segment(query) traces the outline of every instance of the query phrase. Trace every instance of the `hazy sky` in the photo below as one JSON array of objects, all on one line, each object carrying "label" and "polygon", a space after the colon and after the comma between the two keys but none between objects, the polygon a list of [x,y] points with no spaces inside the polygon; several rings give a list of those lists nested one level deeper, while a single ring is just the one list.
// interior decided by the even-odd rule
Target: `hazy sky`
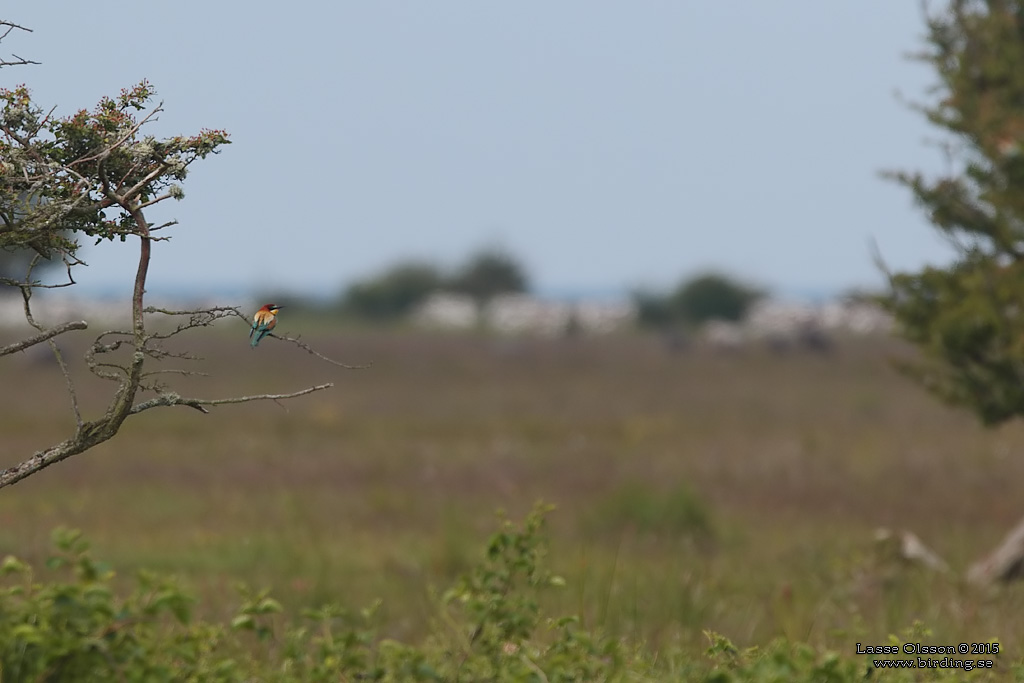
[{"label": "hazy sky", "polygon": [[[577,291],[666,285],[703,268],[720,268],[776,290],[835,289],[880,283],[867,246],[872,236],[895,268],[949,260],[949,251],[913,206],[907,192],[877,176],[885,168],[940,168],[937,151],[924,143],[936,134],[899,100],[924,98],[933,75],[904,55],[921,47],[923,24],[916,1],[868,0],[751,2],[562,0],[551,2],[412,1],[262,2],[88,3],[65,1],[16,3],[3,16],[35,31],[7,38],[0,51],[40,60],[43,65],[0,70],[0,84],[28,83],[40,103],[70,113],[143,78],[150,79],[166,109],[152,132],[168,135],[225,127],[234,141],[221,155],[197,163],[185,184],[186,199],[165,207],[154,219],[178,218],[172,242],[156,244],[150,291],[303,291],[332,296],[346,283],[408,256],[453,265],[481,246],[500,245],[521,259],[542,291]],[[89,249],[86,285],[129,287],[136,245]]]}]

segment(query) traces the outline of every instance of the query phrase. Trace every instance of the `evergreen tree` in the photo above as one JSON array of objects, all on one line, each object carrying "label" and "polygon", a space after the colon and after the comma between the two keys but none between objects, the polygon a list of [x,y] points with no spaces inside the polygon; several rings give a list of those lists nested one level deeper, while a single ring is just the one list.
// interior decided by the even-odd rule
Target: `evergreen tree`
[{"label": "evergreen tree", "polygon": [[948,135],[951,166],[948,172],[935,178],[908,172],[892,174],[897,181],[909,188],[936,228],[957,248],[957,258],[950,267],[890,274],[890,289],[881,301],[899,322],[905,336],[922,349],[922,359],[905,368],[942,399],[971,409],[987,424],[995,424],[1024,413],[1024,144],[1024,2],[1013,0],[953,0],[927,19],[927,49],[919,56],[933,67],[938,77],[934,100],[920,107],[928,120]]}]

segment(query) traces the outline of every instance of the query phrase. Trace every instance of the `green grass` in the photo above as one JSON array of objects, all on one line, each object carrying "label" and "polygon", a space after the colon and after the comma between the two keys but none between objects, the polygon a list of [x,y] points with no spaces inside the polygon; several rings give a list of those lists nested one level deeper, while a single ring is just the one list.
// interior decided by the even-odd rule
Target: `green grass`
[{"label": "green grass", "polygon": [[[209,333],[194,342],[208,377],[180,381],[180,393],[213,397],[244,393],[291,391],[330,380],[336,388],[293,401],[217,408],[208,417],[182,407],[133,417],[115,440],[0,492],[0,553],[41,562],[54,526],[81,528],[99,556],[128,573],[141,566],[175,574],[202,596],[202,609],[220,618],[237,608],[236,581],[269,587],[290,610],[335,601],[359,609],[381,598],[380,619],[387,635],[413,639],[431,630],[430,588],[446,585],[472,563],[493,525],[496,507],[520,518],[539,499],[553,503],[551,563],[569,587],[546,598],[560,612],[579,612],[585,626],[624,636],[653,650],[676,646],[697,656],[707,647],[706,628],[724,634],[742,648],[785,637],[852,653],[856,642],[882,642],[919,619],[933,629],[934,644],[999,638],[1009,644],[1024,642],[1024,591],[1015,585],[991,594],[971,591],[960,580],[888,565],[874,554],[875,528],[911,529],[962,573],[967,564],[992,548],[1024,512],[1015,484],[1024,478],[1024,432],[1018,424],[985,432],[967,415],[944,408],[892,370],[889,359],[909,351],[891,342],[843,343],[833,356],[668,354],[654,336],[544,341],[337,329],[316,331],[303,339],[330,356],[352,363],[375,362],[372,369],[348,373],[273,340],[250,352],[244,334]],[[57,368],[20,357],[4,359],[0,420],[2,467],[65,435],[73,423]],[[83,376],[82,401],[95,412],[108,385]],[[1011,644],[999,662],[1017,662],[1022,656]]]}]

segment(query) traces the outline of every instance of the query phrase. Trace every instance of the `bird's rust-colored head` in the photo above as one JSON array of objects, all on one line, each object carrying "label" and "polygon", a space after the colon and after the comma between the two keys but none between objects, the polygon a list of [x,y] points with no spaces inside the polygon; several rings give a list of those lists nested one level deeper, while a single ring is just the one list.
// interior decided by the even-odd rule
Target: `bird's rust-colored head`
[{"label": "bird's rust-colored head", "polygon": [[268,303],[261,307],[259,311],[264,311],[269,313],[275,316],[279,310],[282,306],[272,303]]}]

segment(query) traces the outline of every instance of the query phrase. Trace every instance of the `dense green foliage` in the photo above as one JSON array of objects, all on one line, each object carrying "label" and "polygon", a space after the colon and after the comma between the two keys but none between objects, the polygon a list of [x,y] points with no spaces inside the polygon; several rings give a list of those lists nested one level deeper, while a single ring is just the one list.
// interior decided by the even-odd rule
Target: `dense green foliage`
[{"label": "dense green foliage", "polygon": [[[377,636],[373,608],[354,614],[332,606],[305,611],[300,622],[285,620],[281,604],[265,593],[240,588],[240,607],[226,625],[192,619],[193,600],[175,581],[140,571],[128,597],[118,597],[113,569],[94,559],[80,533],[60,529],[54,535],[56,551],[47,563],[46,579],[41,581],[31,567],[10,555],[0,562],[0,679],[8,683],[27,681],[280,681],[575,681],[688,680],[722,683],[733,681],[858,681],[870,674],[871,661],[782,640],[740,652],[727,638],[709,632],[708,659],[689,662],[677,652],[649,652],[583,628],[575,616],[544,616],[537,598],[543,591],[561,588],[566,582],[546,569],[545,507],[538,505],[521,526],[505,521],[491,538],[480,561],[436,601],[438,629],[419,646]],[[963,670],[934,670],[928,680],[962,680]],[[931,635],[919,627],[907,634],[909,642],[926,641]],[[886,680],[918,680],[910,669],[905,676],[886,676]]]},{"label": "dense green foliage", "polygon": [[143,209],[166,199],[180,199],[184,195],[179,183],[184,180],[192,163],[216,151],[229,140],[222,130],[203,130],[196,135],[159,139],[142,133],[143,126],[159,108],[140,119],[135,114],[148,108],[156,92],[144,81],[112,98],[103,98],[92,111],[83,109],[62,118],[32,101],[28,88],[0,89],[0,250],[23,250],[29,248],[46,257],[58,257],[73,265],[81,238],[124,240],[128,235],[139,234]]},{"label": "dense green foliage", "polygon": [[664,326],[672,324],[697,325],[713,320],[737,321],[742,319],[753,303],[763,296],[762,292],[724,275],[716,273],[707,273],[684,280],[673,290],[667,293],[641,291],[633,293],[640,323],[649,326]]},{"label": "dense green foliage", "polygon": [[573,618],[544,618],[535,599],[539,592],[565,583],[544,568],[543,508],[536,509],[520,528],[507,521],[489,541],[482,561],[437,601],[439,632],[420,648],[377,638],[372,627],[373,609],[353,615],[332,606],[306,612],[303,623],[281,623],[281,604],[263,592],[242,591],[242,604],[228,625],[195,621],[190,617],[193,600],[172,581],[141,572],[129,597],[119,599],[113,586],[114,571],[91,557],[88,545],[77,532],[57,531],[54,536],[57,552],[47,564],[50,570],[69,570],[73,578],[39,581],[30,567],[9,555],[0,566],[6,584],[0,592],[0,681],[192,681],[483,680],[606,680],[622,674],[626,656],[620,643],[585,632]]},{"label": "dense green foliage", "polygon": [[896,180],[909,188],[936,228],[957,250],[956,262],[948,268],[927,267],[920,271],[891,274],[891,290],[882,300],[901,325],[906,336],[924,351],[924,360],[907,368],[927,387],[947,401],[970,408],[988,425],[1024,414],[1024,316],[1020,303],[1024,289],[1024,108],[1024,3],[1013,0],[953,0],[928,18],[927,49],[920,57],[934,68],[938,81],[932,102],[921,107],[928,120],[946,134],[950,171],[935,178],[908,172],[893,174]]}]

